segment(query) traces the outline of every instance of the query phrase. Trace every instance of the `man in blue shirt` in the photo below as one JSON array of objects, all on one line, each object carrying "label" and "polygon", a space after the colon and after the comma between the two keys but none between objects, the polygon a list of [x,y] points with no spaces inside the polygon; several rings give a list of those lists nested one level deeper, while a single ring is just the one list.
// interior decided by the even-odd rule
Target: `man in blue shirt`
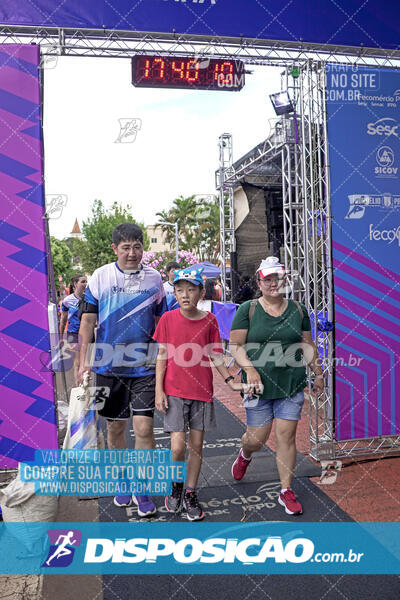
[{"label": "man in blue shirt", "polygon": [[[85,291],[83,311],[80,330],[81,341],[80,362],[80,379],[86,371],[93,370],[96,375],[95,387],[109,387],[110,394],[99,414],[107,418],[107,439],[109,448],[126,448],[126,422],[132,415],[136,449],[154,449],[153,420],[155,397],[155,345],[151,338],[158,319],[167,309],[161,275],[151,267],[141,265],[143,250],[143,234],[141,228],[132,223],[123,223],[114,229],[112,236],[112,247],[117,258],[116,262],[105,265],[94,272]],[[153,502],[148,496],[131,495],[117,495],[114,499],[115,505],[125,507],[135,503],[138,507],[138,516],[149,516],[157,512]],[[92,368],[88,367],[87,353],[97,322],[97,327],[94,359]]]}]

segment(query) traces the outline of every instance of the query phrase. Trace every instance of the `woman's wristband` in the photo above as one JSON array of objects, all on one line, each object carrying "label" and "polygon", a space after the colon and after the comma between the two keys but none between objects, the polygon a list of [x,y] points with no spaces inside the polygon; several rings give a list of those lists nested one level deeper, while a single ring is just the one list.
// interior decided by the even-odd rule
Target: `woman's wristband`
[{"label": "woman's wristband", "polygon": [[234,376],[231,375],[225,379],[225,383],[228,384],[230,380],[231,381],[234,380]]},{"label": "woman's wristband", "polygon": [[323,373],[321,374],[317,375],[313,378],[316,379],[324,379],[324,374]]}]

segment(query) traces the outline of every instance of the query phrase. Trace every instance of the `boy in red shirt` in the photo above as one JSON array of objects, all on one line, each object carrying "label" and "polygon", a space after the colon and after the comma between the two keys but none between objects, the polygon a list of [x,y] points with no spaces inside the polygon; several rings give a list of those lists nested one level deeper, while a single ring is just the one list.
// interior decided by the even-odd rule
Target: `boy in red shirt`
[{"label": "boy in red shirt", "polygon": [[199,310],[196,305],[200,299],[203,287],[202,273],[203,269],[188,268],[176,271],[174,282],[174,293],[180,308],[164,313],[159,322],[153,337],[159,344],[159,348],[156,367],[156,408],[164,414],[164,431],[169,432],[171,437],[171,448],[174,461],[184,461],[186,452],[186,432],[189,428],[186,490],[183,494],[183,483],[174,482],[171,495],[165,497],[165,505],[168,512],[178,513],[183,506],[190,521],[204,519],[204,513],[198,501],[195,489],[201,468],[204,431],[216,427],[213,399],[213,376],[209,358],[233,391],[242,388],[240,383],[235,384],[223,361],[223,351],[216,317],[211,313]]}]

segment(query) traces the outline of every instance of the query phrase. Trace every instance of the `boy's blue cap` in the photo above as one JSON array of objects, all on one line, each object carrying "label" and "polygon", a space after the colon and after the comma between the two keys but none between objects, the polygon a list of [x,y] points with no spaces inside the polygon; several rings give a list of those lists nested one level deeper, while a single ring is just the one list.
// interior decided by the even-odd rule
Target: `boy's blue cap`
[{"label": "boy's blue cap", "polygon": [[174,284],[180,281],[188,281],[196,285],[203,285],[202,273],[204,269],[203,267],[195,269],[191,267],[187,267],[187,268],[174,271],[175,275],[173,282]]}]

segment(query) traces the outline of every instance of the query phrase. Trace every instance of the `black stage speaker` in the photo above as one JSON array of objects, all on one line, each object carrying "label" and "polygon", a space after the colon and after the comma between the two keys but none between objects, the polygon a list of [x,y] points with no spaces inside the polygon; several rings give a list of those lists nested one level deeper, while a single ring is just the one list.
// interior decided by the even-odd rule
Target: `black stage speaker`
[{"label": "black stage speaker", "polygon": [[264,191],[265,207],[266,213],[267,227],[271,251],[274,256],[280,257],[280,249],[284,243],[283,217],[282,194],[282,189],[269,189]]}]

